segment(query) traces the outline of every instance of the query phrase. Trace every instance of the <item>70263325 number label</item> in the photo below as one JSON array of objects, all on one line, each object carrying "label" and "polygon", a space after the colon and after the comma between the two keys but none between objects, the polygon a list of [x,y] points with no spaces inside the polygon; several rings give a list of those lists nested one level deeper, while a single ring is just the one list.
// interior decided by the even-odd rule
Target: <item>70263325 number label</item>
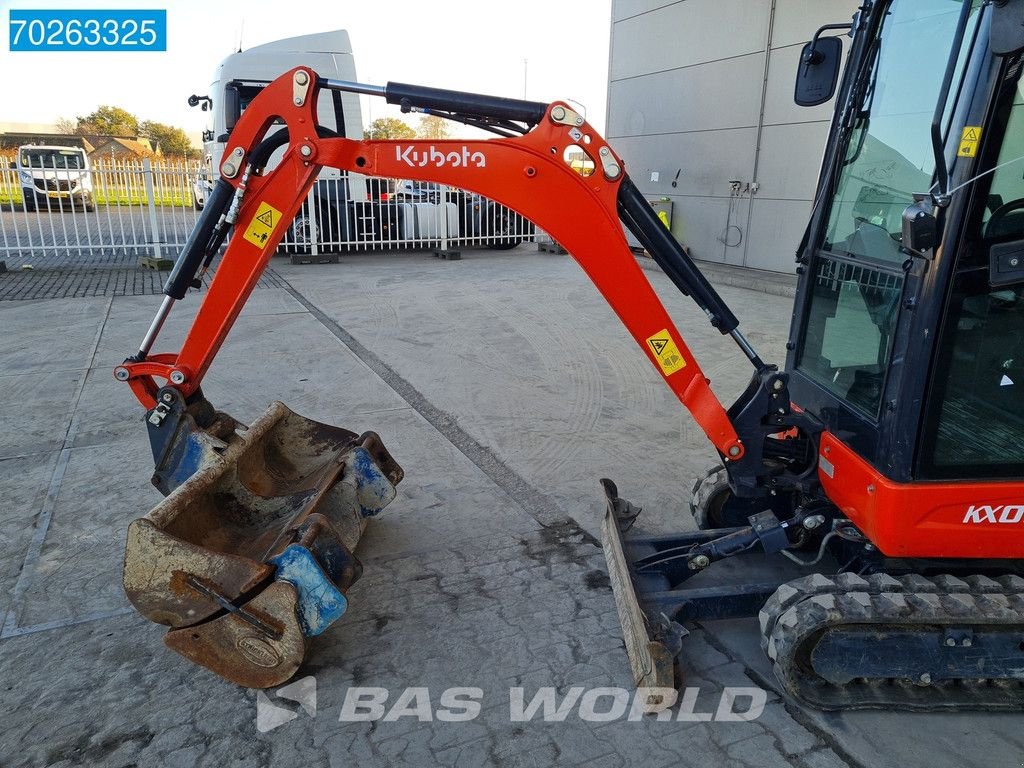
[{"label": "70263325 number label", "polygon": [[49,51],[166,51],[166,9],[117,10],[11,9],[9,13],[9,45],[11,52]]}]

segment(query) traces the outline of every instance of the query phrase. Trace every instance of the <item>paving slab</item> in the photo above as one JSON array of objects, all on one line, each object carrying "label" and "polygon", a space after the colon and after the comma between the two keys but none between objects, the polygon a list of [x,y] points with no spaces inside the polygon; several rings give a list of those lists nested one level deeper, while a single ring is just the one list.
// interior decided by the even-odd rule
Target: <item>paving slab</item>
[{"label": "paving slab", "polygon": [[[439,261],[421,253],[346,257],[340,265],[276,266],[276,284],[254,293],[203,387],[216,405],[247,421],[277,398],[313,418],[379,432],[408,473],[395,502],[369,527],[359,548],[366,575],[350,590],[352,612],[311,643],[302,672],[316,680],[316,717],[271,690],[263,700],[296,716],[266,733],[256,729],[258,697],[191,665],[162,646],[163,629],[124,609],[119,569],[125,526],[159,498],[148,482],[151,465],[140,409],[109,371],[143,337],[160,297],[115,297],[98,338],[97,304],[77,310],[53,300],[12,314],[0,305],[15,332],[24,327],[39,338],[93,323],[69,348],[80,352],[63,410],[36,433],[16,415],[21,410],[42,424],[61,398],[46,395],[47,370],[19,349],[3,348],[25,370],[0,377],[16,399],[0,399],[1,441],[26,428],[30,437],[4,450],[39,453],[0,461],[0,532],[7,543],[0,556],[0,612],[20,577],[25,601],[15,630],[0,639],[0,766],[85,765],[594,766],[791,766],[823,768],[887,765],[1020,766],[1024,752],[1013,718],[971,714],[941,717],[883,713],[826,715],[797,708],[779,693],[759,647],[755,621],[707,623],[685,640],[686,684],[694,690],[690,711],[676,710],[670,719],[588,721],[570,706],[562,719],[514,721],[510,689],[522,688],[526,700],[548,687],[560,702],[576,688],[609,690],[603,708],[632,683],[600,548],[595,537],[601,506],[596,478],[611,475],[644,510],[647,530],[676,530],[691,525],[685,508],[692,476],[714,458],[704,439],[580,271],[568,258],[522,248],[507,253],[467,252],[462,262]],[[750,366],[661,275],[651,278],[722,399],[729,401],[746,383]],[[765,358],[781,361],[790,311],[787,297],[729,286],[722,289]],[[427,690],[430,714],[364,722],[340,721],[344,703],[353,688],[384,689],[390,708],[409,685]],[[765,711],[753,721],[713,721],[724,690],[764,689]],[[453,685],[481,689],[480,713],[467,723],[440,718],[442,692]],[[177,307],[158,346],[175,349],[198,304],[190,299]],[[22,569],[35,541],[40,555]]]},{"label": "paving slab", "polygon": [[0,432],[0,458],[38,455],[62,448],[65,443],[75,396],[87,372],[87,367],[77,370],[0,375],[0,401],[9,404],[4,408],[3,428]]},{"label": "paving slab", "polygon": [[0,540],[3,544],[0,548],[0,627],[4,625],[7,612],[12,604],[14,586],[22,572],[29,545],[35,535],[34,520],[44,508],[59,452],[52,451],[47,453],[38,453],[27,457],[0,459],[0,497],[3,511],[0,515]]},{"label": "paving slab", "polygon": [[72,449],[56,496],[48,531],[26,593],[26,602],[19,625],[30,626],[49,622],[75,620],[96,613],[108,612],[126,607],[128,603],[120,584],[125,532],[128,522],[142,515],[162,497],[147,481],[152,469],[152,460],[146,449],[132,440]]},{"label": "paving slab", "polygon": [[108,298],[96,297],[83,299],[62,299],[43,301],[0,302],[0,326],[5,330],[0,336],[0,375],[78,371],[89,365],[88,357],[98,330],[103,322],[110,302]]},{"label": "paving slab", "polygon": [[[602,511],[596,479],[606,476],[616,480],[624,497],[642,495],[646,526],[653,531],[676,530],[689,525],[687,506],[692,479],[715,461],[714,450],[581,270],[569,258],[520,249],[501,256],[479,252],[458,262],[442,263],[418,254],[349,257],[335,273],[314,274],[299,267],[277,269],[281,276],[443,411],[457,415],[458,423],[557,503],[561,510],[597,535]],[[731,402],[744,388],[753,370],[736,345],[709,326],[703,313],[680,294],[662,273],[646,272],[723,402]],[[765,359],[783,361],[791,300],[727,286],[721,292],[744,323],[743,329]]]}]

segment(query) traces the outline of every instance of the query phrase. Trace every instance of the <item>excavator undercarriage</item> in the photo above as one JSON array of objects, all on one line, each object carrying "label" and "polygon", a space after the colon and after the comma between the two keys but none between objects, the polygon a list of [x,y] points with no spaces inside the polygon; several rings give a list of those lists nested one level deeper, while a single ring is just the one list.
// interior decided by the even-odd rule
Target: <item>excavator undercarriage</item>
[{"label": "excavator undercarriage", "polygon": [[783,685],[796,698],[825,710],[874,708],[925,711],[970,709],[996,711],[1021,710],[1024,693],[1021,659],[1024,578],[1017,576],[938,576],[875,574],[863,576],[844,571],[832,577],[816,574],[785,583],[772,595],[759,612],[763,648]]},{"label": "excavator undercarriage", "polygon": [[[824,710],[865,709],[1017,711],[1024,707],[1024,577],[1006,562],[963,564],[960,576],[950,575],[948,562],[889,561],[863,549],[867,543],[854,527],[838,521],[825,534],[813,535],[824,524],[811,515],[812,531],[804,530],[801,544],[792,546],[772,512],[752,516],[748,527],[711,529],[672,535],[627,535],[642,511],[619,496],[614,482],[602,480],[609,507],[603,525],[603,543],[636,687],[649,689],[647,710],[656,713],[675,700],[665,694],[686,671],[684,644],[687,623],[758,616],[763,647],[783,688],[794,698]],[[733,567],[710,582],[702,572],[715,560],[729,558]],[[765,554],[775,551],[790,554],[791,561],[769,561]]]}]

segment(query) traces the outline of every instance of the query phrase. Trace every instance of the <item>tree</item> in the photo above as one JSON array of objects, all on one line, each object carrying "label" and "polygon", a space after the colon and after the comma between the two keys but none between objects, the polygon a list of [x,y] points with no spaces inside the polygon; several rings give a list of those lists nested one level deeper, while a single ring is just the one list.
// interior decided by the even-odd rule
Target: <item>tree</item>
[{"label": "tree", "polygon": [[139,126],[139,135],[152,139],[156,145],[157,143],[164,155],[181,156],[187,156],[196,151],[192,144],[190,139],[183,129],[153,121],[144,121]]},{"label": "tree", "polygon": [[377,118],[371,122],[369,128],[364,131],[364,138],[369,139],[407,139],[416,137],[416,133],[410,126],[400,119],[391,117]]},{"label": "tree", "polygon": [[78,123],[77,130],[78,134],[95,134],[111,136],[129,136],[133,137],[139,135],[139,121],[137,117],[123,108],[107,105],[102,105],[93,112],[87,115],[77,117]]},{"label": "tree", "polygon": [[420,119],[418,134],[420,137],[430,139],[444,139],[449,138],[450,134],[449,125],[448,121],[436,115],[426,115]]},{"label": "tree", "polygon": [[77,120],[62,117],[56,120],[55,125],[57,133],[68,135],[73,135],[77,134],[78,124]]}]

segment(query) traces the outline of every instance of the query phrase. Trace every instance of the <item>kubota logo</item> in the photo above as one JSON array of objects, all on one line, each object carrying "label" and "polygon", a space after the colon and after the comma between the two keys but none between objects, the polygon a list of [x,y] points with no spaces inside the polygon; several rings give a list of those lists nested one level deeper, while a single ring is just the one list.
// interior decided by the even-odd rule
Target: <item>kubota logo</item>
[{"label": "kubota logo", "polygon": [[436,167],[441,167],[447,165],[454,168],[463,167],[469,167],[471,163],[478,168],[486,168],[486,159],[484,154],[479,151],[470,152],[469,148],[464,146],[458,151],[442,152],[432,145],[427,149],[417,149],[412,146],[408,146],[404,148],[400,145],[396,145],[396,161],[403,162],[412,167],[424,167],[430,164]]},{"label": "kubota logo", "polygon": [[1000,524],[1015,524],[1024,521],[1024,505],[972,505],[966,512],[963,523],[979,524],[983,523]]}]

